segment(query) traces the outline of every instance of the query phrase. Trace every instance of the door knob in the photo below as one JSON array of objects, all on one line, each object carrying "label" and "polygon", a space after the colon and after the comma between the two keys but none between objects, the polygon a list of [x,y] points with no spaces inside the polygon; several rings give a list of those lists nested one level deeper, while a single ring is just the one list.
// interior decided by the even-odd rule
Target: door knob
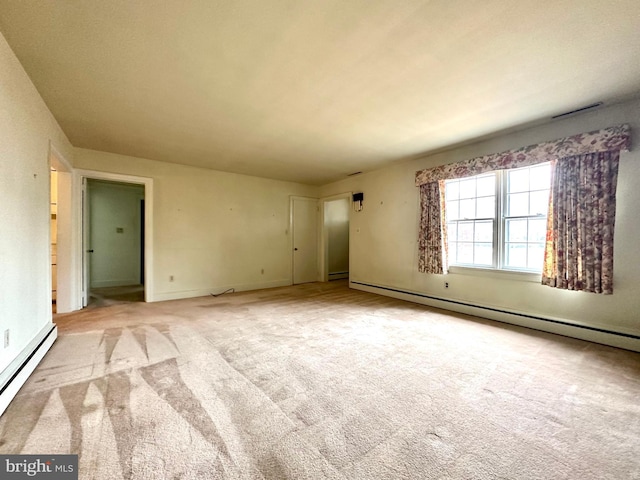
[{"label": "door knob", "polygon": [[87,250],[88,253],[92,253],[95,251],[92,249]]},{"label": "door knob", "polygon": [[294,248],[294,251],[298,251],[298,248]]}]

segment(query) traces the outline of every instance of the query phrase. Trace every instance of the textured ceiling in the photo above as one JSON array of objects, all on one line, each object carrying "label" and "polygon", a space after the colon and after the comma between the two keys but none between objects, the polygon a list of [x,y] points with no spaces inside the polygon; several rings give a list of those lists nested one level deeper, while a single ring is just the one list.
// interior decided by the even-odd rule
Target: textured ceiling
[{"label": "textured ceiling", "polygon": [[367,171],[388,163],[545,118],[598,101],[613,103],[640,93],[640,2],[636,0],[539,0],[535,1],[491,0],[386,0],[285,1],[281,0],[54,0],[0,0],[0,29],[74,146],[222,170],[320,185],[358,171]]}]

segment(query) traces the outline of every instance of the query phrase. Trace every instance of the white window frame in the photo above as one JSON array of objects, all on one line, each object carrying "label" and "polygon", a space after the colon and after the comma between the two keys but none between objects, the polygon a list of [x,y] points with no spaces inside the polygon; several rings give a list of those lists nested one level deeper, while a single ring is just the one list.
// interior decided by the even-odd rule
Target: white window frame
[{"label": "white window frame", "polygon": [[[524,268],[506,266],[506,236],[507,220],[513,218],[547,218],[547,215],[506,216],[508,189],[508,170],[498,170],[494,172],[495,178],[495,216],[493,220],[493,265],[488,265],[456,264],[448,266],[448,273],[460,273],[483,276],[510,277],[517,280],[532,281],[540,281],[542,272]],[[448,228],[448,221],[443,228]],[[483,173],[473,177],[487,174]]]},{"label": "white window frame", "polygon": [[[493,217],[485,217],[459,218],[453,221],[459,226],[461,222],[486,222],[491,221],[493,234],[492,239],[493,248],[491,265],[473,264],[459,264],[455,266],[466,268],[478,268],[495,269],[497,264],[498,259],[495,246],[498,239],[497,234],[498,231],[497,224],[500,218],[496,216],[497,211],[496,207],[499,201],[498,179],[496,176],[496,172],[487,172],[481,174],[465,178],[456,179],[450,180],[459,182],[464,180],[468,180],[472,178],[494,176],[494,213]],[[477,208],[478,202],[478,195],[472,197],[475,201],[475,208]],[[460,203],[466,199],[465,198],[461,198],[459,193],[457,201]],[[473,243],[474,247],[476,243],[485,243],[483,242],[476,242],[474,238]],[[448,228],[449,223],[448,220],[444,228]],[[450,242],[447,248],[451,247]],[[445,193],[445,202],[447,201]],[[451,240],[447,237],[448,242]],[[475,231],[475,224],[474,226],[474,233]],[[457,243],[462,243],[458,241]]]}]

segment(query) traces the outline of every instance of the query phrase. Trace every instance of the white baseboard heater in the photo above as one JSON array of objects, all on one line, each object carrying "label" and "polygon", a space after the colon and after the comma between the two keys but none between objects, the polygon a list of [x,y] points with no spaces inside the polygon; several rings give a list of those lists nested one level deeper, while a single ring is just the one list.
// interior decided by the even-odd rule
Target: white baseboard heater
[{"label": "white baseboard heater", "polygon": [[603,327],[595,326],[557,318],[542,317],[520,312],[509,311],[487,306],[476,305],[455,300],[445,299],[421,293],[354,281],[348,283],[352,288],[438,308],[476,316],[515,325],[593,342],[625,349],[640,352],[640,335],[612,330]]},{"label": "white baseboard heater", "polygon": [[49,324],[30,344],[25,350],[13,363],[9,365],[5,371],[10,372],[8,377],[4,383],[0,386],[0,415],[2,415],[10,403],[35,369],[49,349],[50,349],[57,337],[57,326],[54,324]]}]

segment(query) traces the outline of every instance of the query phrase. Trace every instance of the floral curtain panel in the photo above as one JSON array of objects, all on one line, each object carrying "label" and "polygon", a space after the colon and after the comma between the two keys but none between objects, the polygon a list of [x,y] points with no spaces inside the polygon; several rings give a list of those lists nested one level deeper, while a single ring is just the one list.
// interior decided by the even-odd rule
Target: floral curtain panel
[{"label": "floral curtain panel", "polygon": [[558,288],[608,294],[613,294],[613,242],[616,204],[615,200],[619,158],[619,151],[574,156],[558,160],[553,167],[545,256],[542,279],[543,284]]},{"label": "floral curtain panel", "polygon": [[485,172],[522,167],[550,161],[561,158],[585,154],[612,151],[627,151],[630,146],[630,126],[625,124],[604,129],[576,135],[552,141],[495,154],[479,157],[469,160],[423,170],[416,172],[416,187],[430,182],[478,175]]},{"label": "floral curtain panel", "polygon": [[436,182],[425,184],[420,187],[421,207],[421,212],[419,246],[419,271],[424,273],[441,274],[446,270],[447,249],[446,230],[444,223],[445,215],[444,188],[444,181]]},{"label": "floral curtain panel", "polygon": [[447,266],[444,190],[444,180],[472,176],[491,171],[522,167],[552,161],[553,180],[551,186],[547,238],[543,271],[543,284],[559,288],[609,294],[613,292],[613,239],[615,215],[615,196],[620,152],[630,149],[630,126],[625,124],[561,139],[424,170],[416,172],[415,185],[420,187],[421,217],[419,232],[419,271],[427,273],[445,273]]}]

